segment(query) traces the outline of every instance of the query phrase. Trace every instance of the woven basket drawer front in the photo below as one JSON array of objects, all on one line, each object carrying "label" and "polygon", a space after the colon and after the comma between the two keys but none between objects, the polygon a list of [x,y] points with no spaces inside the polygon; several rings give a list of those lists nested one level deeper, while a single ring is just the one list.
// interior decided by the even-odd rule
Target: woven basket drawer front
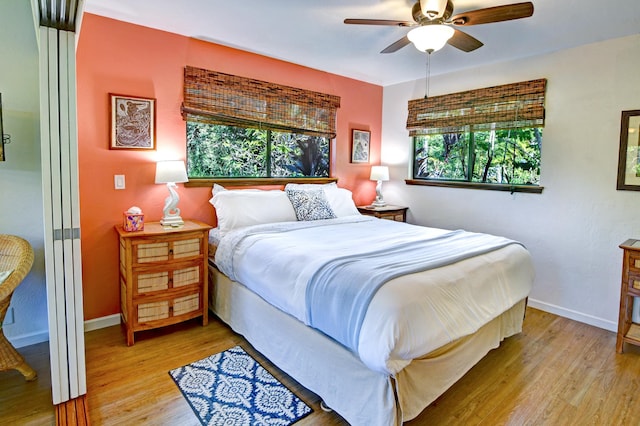
[{"label": "woven basket drawer front", "polygon": [[200,266],[194,266],[187,268],[173,271],[173,287],[175,288],[200,283]]},{"label": "woven basket drawer front", "polygon": [[173,315],[177,316],[180,315],[195,311],[200,310],[200,293],[189,295],[181,297],[174,299],[173,308]]},{"label": "woven basket drawer front", "polygon": [[195,238],[191,239],[179,241],[175,241],[173,245],[173,258],[198,257],[201,253],[200,249],[201,249],[200,238]]},{"label": "woven basket drawer front", "polygon": [[160,272],[141,274],[137,275],[137,292],[140,293],[150,292],[154,291],[165,290],[169,288],[169,273],[166,271]]},{"label": "woven basket drawer front", "polygon": [[158,302],[146,303],[138,305],[138,321],[139,323],[163,319],[169,318],[169,301],[160,301]]},{"label": "woven basket drawer front", "polygon": [[170,254],[169,242],[156,242],[152,243],[137,244],[137,259],[134,260],[135,263],[144,263],[165,261],[169,260],[169,252]]}]

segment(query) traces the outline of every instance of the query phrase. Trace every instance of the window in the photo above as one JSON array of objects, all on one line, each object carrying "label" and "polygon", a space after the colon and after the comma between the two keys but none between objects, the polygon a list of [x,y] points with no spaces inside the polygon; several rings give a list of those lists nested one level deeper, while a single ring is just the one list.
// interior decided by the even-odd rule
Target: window
[{"label": "window", "polygon": [[542,128],[531,128],[484,131],[457,133],[414,136],[414,179],[434,179],[510,185],[539,185],[540,175],[540,159],[542,135]]},{"label": "window", "polygon": [[190,177],[272,178],[297,177],[329,177],[330,140],[326,137],[314,136],[285,132],[192,122],[187,122],[187,168]]},{"label": "window", "polygon": [[541,192],[540,181],[540,159],[544,121],[544,95],[546,79],[511,84],[410,101],[407,126],[413,139],[413,179],[406,182],[413,184],[429,184],[441,186],[455,186],[516,191]]},{"label": "window", "polygon": [[328,177],[330,173],[330,142],[335,136],[336,111],[340,104],[340,97],[192,67],[185,67],[184,102],[182,108],[183,119],[187,122],[187,167],[189,177],[267,178]]}]

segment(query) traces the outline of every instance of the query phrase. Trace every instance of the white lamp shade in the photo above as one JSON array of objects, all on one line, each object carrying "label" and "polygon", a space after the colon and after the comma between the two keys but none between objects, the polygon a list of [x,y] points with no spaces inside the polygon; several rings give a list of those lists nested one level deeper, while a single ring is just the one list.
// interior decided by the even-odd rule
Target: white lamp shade
[{"label": "white lamp shade", "polygon": [[186,182],[188,181],[184,160],[170,160],[168,161],[161,161],[157,162],[156,167],[155,184],[167,183]]},{"label": "white lamp shade", "polygon": [[379,181],[377,180],[384,181],[388,181],[389,179],[389,171],[387,166],[372,166],[371,170],[370,179],[370,180]]},{"label": "white lamp shade", "polygon": [[441,49],[454,34],[454,29],[450,26],[438,24],[432,24],[430,25],[425,25],[414,28],[407,35],[407,36],[417,49],[423,52],[432,52]]}]

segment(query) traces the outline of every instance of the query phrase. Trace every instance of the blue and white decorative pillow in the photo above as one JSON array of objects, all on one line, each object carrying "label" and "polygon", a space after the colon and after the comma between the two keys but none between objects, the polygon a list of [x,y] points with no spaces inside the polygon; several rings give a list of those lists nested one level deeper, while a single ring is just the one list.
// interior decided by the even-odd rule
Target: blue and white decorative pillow
[{"label": "blue and white decorative pillow", "polygon": [[316,190],[286,189],[286,193],[293,207],[298,221],[306,221],[337,218],[336,217],[322,189]]}]

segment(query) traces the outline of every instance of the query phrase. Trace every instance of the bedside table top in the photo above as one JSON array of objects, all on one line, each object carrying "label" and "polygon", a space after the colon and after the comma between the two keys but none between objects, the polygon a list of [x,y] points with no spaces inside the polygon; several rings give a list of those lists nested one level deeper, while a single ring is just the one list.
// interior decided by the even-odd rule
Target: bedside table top
[{"label": "bedside table top", "polygon": [[165,227],[160,224],[160,222],[152,222],[144,223],[144,229],[141,231],[125,231],[122,224],[116,225],[116,229],[119,234],[124,237],[126,237],[160,235],[175,232],[184,232],[206,230],[212,229],[214,227],[208,224],[195,220],[184,220],[184,225],[180,227]]},{"label": "bedside table top", "polygon": [[356,207],[360,210],[371,211],[378,211],[382,212],[386,211],[405,210],[409,209],[406,206],[388,205],[380,207],[368,205],[363,205],[365,206],[358,206]]},{"label": "bedside table top", "polygon": [[634,250],[640,251],[640,240],[634,239],[629,239],[619,245],[619,247],[623,249]]}]

